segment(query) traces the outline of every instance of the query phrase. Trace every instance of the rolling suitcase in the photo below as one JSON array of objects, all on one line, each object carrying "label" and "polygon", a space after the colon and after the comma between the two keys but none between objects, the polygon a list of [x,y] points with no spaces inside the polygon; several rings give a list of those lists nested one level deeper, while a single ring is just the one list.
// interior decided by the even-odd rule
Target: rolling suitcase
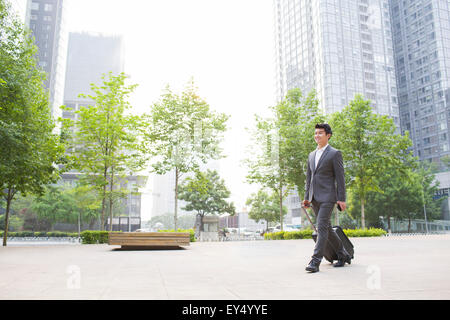
[{"label": "rolling suitcase", "polygon": [[[340,226],[333,226],[332,229],[338,236],[341,240],[344,247],[353,260],[354,257],[354,247],[350,240],[345,234]],[[331,239],[328,239],[327,244],[324,249],[324,258],[332,264],[334,260],[338,260],[337,251],[336,252],[337,244],[332,243]],[[315,231],[312,235],[313,240],[317,243],[317,230],[315,226],[312,222],[305,208],[302,205],[301,209],[302,208],[306,216],[313,227]]]}]

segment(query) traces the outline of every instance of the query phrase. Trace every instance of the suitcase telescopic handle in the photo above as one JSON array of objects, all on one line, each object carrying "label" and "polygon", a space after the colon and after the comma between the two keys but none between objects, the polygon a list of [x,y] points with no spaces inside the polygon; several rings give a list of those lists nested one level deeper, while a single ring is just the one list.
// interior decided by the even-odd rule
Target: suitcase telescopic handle
[{"label": "suitcase telescopic handle", "polygon": [[313,223],[308,213],[307,214],[306,206],[305,208],[302,204],[301,207],[303,210],[306,216],[310,223],[313,227],[317,234],[317,232],[318,232],[316,227]]}]

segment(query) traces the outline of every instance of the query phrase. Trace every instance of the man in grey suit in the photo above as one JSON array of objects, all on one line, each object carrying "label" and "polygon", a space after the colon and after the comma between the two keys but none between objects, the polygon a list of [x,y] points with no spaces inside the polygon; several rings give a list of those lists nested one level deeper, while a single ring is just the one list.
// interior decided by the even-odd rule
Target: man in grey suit
[{"label": "man in grey suit", "polygon": [[333,266],[338,267],[342,267],[347,263],[351,263],[350,256],[346,251],[340,239],[331,227],[331,215],[336,202],[342,211],[346,209],[346,196],[344,171],[342,155],[340,151],[327,144],[332,135],[331,127],[327,124],[317,124],[315,127],[315,133],[314,137],[318,146],[317,149],[309,154],[306,181],[306,191],[303,206],[308,207],[312,206],[317,219],[317,227],[318,235],[311,262],[306,268],[307,271],[314,272],[319,271],[319,266],[323,257],[323,251],[328,240],[338,244],[337,250],[338,262]]}]

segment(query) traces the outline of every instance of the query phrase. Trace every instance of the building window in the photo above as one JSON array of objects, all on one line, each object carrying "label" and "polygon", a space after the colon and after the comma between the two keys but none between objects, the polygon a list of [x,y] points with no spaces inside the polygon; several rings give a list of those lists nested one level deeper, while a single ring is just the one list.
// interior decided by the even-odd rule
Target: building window
[{"label": "building window", "polygon": [[39,10],[39,3],[33,2],[31,4],[31,10]]},{"label": "building window", "polygon": [[37,18],[37,15],[31,15],[30,18],[32,20],[37,20],[38,16]]},{"label": "building window", "polygon": [[52,21],[51,16],[44,16],[43,19],[45,21],[51,21],[51,19]]},{"label": "building window", "polygon": [[44,7],[44,11],[52,11],[53,9],[53,5],[51,4],[45,4]]}]

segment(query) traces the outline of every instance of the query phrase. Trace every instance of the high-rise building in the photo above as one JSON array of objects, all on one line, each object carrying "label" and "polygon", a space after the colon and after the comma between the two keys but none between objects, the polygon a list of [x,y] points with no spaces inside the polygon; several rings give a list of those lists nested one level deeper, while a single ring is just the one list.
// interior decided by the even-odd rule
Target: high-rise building
[{"label": "high-rise building", "polygon": [[414,154],[420,159],[440,164],[440,158],[450,154],[449,139],[450,130],[448,123],[450,116],[450,86],[449,82],[450,70],[450,3],[446,1],[422,0],[390,0],[393,32],[400,113],[402,131],[409,131],[413,144]]},{"label": "high-rise building", "polygon": [[65,0],[28,0],[27,5],[25,22],[32,32],[35,38],[35,42],[38,48],[38,64],[47,74],[45,85],[49,92],[52,115],[56,120],[61,114],[60,106],[63,104],[64,84],[67,50],[67,34],[65,20]]},{"label": "high-rise building", "polygon": [[[114,76],[124,71],[124,42],[122,36],[112,36],[83,32],[85,33],[70,33],[69,36],[67,62],[65,83],[64,100],[64,105],[72,110],[63,111],[62,116],[64,118],[76,119],[77,116],[75,111],[79,110],[81,106],[87,106],[93,102],[88,98],[79,97],[80,94],[94,94],[91,90],[91,82],[99,86],[102,84],[102,75],[107,74],[111,71]],[[140,228],[141,222],[141,193],[132,192],[117,206],[120,212],[119,216],[113,218],[113,230],[132,231]],[[145,185],[147,177],[139,176],[129,176],[124,179],[119,179],[121,185],[121,189],[127,189],[133,191]],[[61,183],[70,184],[75,184],[79,177],[80,173],[72,171],[67,173],[63,174]]]},{"label": "high-rise building", "polygon": [[[394,44],[394,51],[402,132],[409,131],[413,144],[414,155],[421,160],[435,163],[441,171],[436,177],[440,184],[438,196],[448,196],[450,189],[450,173],[441,160],[450,154],[449,138],[450,132],[449,122],[450,116],[450,2],[446,0],[390,0],[390,6]],[[443,202],[442,213],[442,219],[450,221],[450,198]]]},{"label": "high-rise building", "polygon": [[111,72],[116,75],[124,71],[124,43],[123,36],[107,35],[83,32],[79,33],[70,32],[69,37],[67,59],[67,67],[65,80],[66,84],[64,92],[64,102],[72,103],[86,100],[78,96],[81,94],[91,94],[90,84],[94,83],[98,85],[102,83],[102,75]]},{"label": "high-rise building", "polygon": [[[320,108],[327,114],[342,110],[358,94],[362,94],[366,99],[370,99],[375,112],[392,118],[400,133],[400,127],[390,16],[388,0],[274,0],[276,81],[277,99],[281,100],[291,88],[299,88],[306,94],[312,89],[316,90]],[[300,224],[300,198],[293,192],[287,199],[286,203],[289,209],[286,223]]]},{"label": "high-rise building", "polygon": [[398,110],[395,73],[388,0],[274,0],[275,26],[275,47],[277,100],[282,99],[290,88],[300,88],[304,93],[316,88],[320,108],[327,114],[340,110],[359,93],[372,102],[375,112],[392,117],[397,126],[400,126]]}]

